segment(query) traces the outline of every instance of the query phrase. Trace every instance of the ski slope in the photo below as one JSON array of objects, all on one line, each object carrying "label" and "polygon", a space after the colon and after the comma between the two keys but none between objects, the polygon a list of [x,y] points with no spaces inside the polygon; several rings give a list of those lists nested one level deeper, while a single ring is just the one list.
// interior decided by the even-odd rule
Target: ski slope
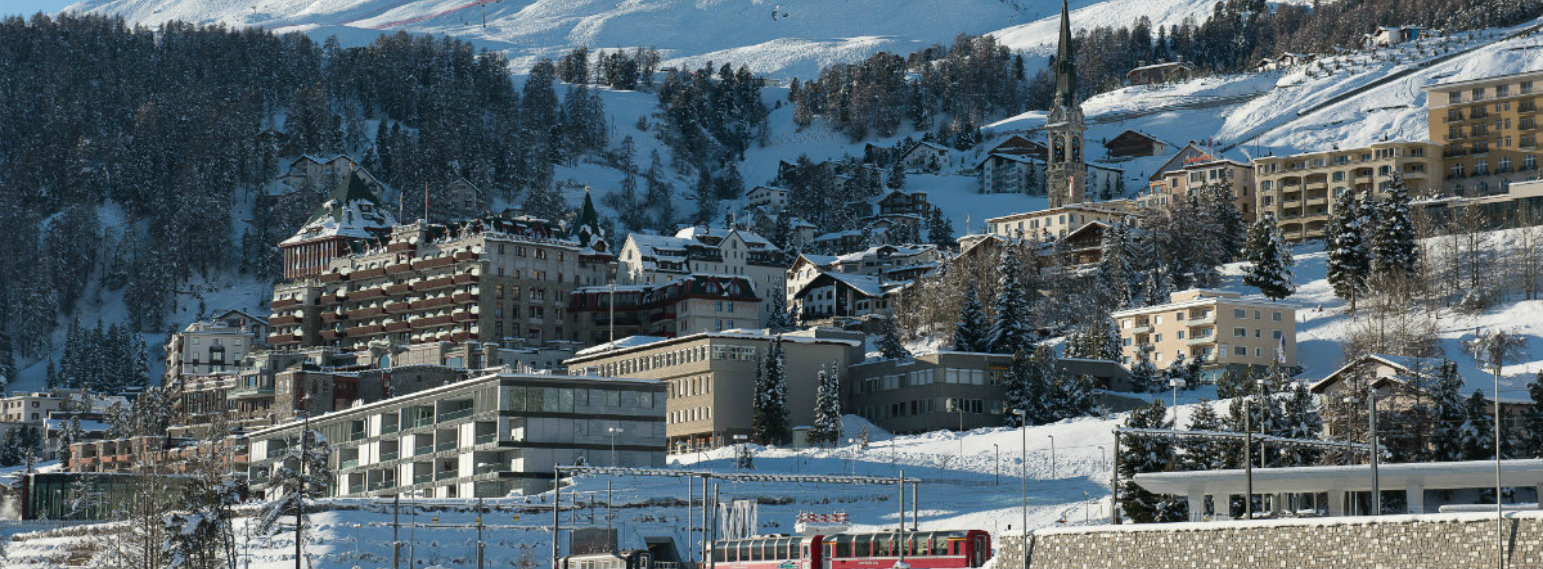
[{"label": "ski slope", "polygon": [[[1047,0],[680,0],[410,0],[82,0],[66,9],[123,16],[129,22],[154,26],[172,19],[233,26],[258,26],[281,31],[301,31],[319,39],[335,35],[347,46],[371,41],[376,35],[397,30],[448,35],[506,53],[520,70],[542,57],[555,57],[579,45],[601,49],[657,47],[664,53],[667,65],[696,65],[708,61],[748,64],[755,72],[781,78],[816,76],[821,65],[859,60],[880,51],[907,54],[935,43],[948,43],[958,34],[996,33],[1008,46],[1039,54],[1054,41],[1059,3]],[[1190,15],[1201,18],[1213,8],[1211,0],[1070,0],[1076,29],[1129,24],[1142,13],[1158,24],[1177,24]]]}]

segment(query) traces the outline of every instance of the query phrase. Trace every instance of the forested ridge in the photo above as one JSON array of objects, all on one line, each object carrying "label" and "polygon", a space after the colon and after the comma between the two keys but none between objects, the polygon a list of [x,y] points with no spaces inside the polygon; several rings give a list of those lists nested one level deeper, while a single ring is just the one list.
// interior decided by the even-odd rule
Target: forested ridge
[{"label": "forested ridge", "polygon": [[[568,206],[552,196],[553,164],[604,145],[606,133],[599,98],[583,87],[570,87],[565,100],[557,95],[553,64],[541,62],[518,90],[503,56],[448,38],[395,34],[353,49],[303,36],[171,22],[154,31],[105,17],[64,15],[0,20],[0,220],[9,235],[0,242],[0,341],[20,356],[38,356],[94,277],[108,290],[121,290],[130,312],[127,327],[142,331],[162,330],[178,285],[197,273],[236,269],[271,278],[277,261],[273,246],[303,223],[319,200],[271,204],[255,198],[283,167],[282,157],[349,152],[411,204],[460,177],[510,200],[525,200],[541,214],[559,215]],[[122,224],[107,224],[96,217],[105,203],[122,207]],[[257,203],[248,220],[238,219],[250,203]]]}]

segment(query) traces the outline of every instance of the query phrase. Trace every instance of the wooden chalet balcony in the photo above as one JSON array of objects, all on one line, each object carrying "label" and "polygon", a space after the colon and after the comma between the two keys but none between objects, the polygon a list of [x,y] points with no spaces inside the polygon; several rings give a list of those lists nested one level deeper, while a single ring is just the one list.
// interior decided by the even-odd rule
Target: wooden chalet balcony
[{"label": "wooden chalet balcony", "polygon": [[411,251],[416,250],[416,244],[406,241],[393,241],[387,245],[387,250],[392,252]]},{"label": "wooden chalet balcony", "polygon": [[407,273],[411,272],[412,268],[410,262],[403,261],[403,262],[390,263],[385,266],[385,272],[388,274],[395,275]]},{"label": "wooden chalet balcony", "polygon": [[299,305],[300,301],[297,299],[290,298],[288,299],[278,299],[271,302],[270,308],[276,311],[286,308]]},{"label": "wooden chalet balcony", "polygon": [[336,292],[329,292],[319,296],[319,304],[326,305],[336,304],[343,301],[345,299]]},{"label": "wooden chalet balcony", "polygon": [[450,275],[437,277],[426,279],[412,285],[412,290],[420,292],[438,289],[455,284],[455,277]]},{"label": "wooden chalet balcony", "polygon": [[347,311],[347,314],[350,319],[358,320],[381,315],[385,313],[384,307],[376,306],[375,307],[361,308]]},{"label": "wooden chalet balcony", "polygon": [[411,302],[400,300],[394,300],[385,303],[384,308],[385,312],[389,314],[398,314],[410,310],[411,306]]},{"label": "wooden chalet balcony", "polygon": [[423,310],[449,306],[455,302],[452,297],[446,296],[420,300],[416,300],[411,303],[411,308],[415,310]]},{"label": "wooden chalet balcony", "polygon": [[479,275],[471,273],[462,273],[455,276],[454,279],[455,284],[468,284],[477,283],[479,279]]},{"label": "wooden chalet balcony", "polygon": [[455,342],[463,342],[476,339],[476,335],[470,332],[460,331],[451,335],[451,340]]},{"label": "wooden chalet balcony", "polygon": [[648,318],[650,322],[657,322],[663,320],[673,319],[676,318],[676,314],[672,312],[661,312],[652,315]]},{"label": "wooden chalet balcony", "polygon": [[411,285],[404,283],[394,283],[385,287],[386,294],[392,296],[397,296],[405,294],[411,291]]},{"label": "wooden chalet balcony", "polygon": [[326,323],[331,323],[346,320],[348,318],[346,314],[342,314],[335,310],[330,310],[322,312],[321,317],[322,321]]},{"label": "wooden chalet balcony", "polygon": [[442,267],[451,265],[456,262],[455,258],[447,256],[428,259],[414,260],[411,267],[416,270],[421,270]]}]

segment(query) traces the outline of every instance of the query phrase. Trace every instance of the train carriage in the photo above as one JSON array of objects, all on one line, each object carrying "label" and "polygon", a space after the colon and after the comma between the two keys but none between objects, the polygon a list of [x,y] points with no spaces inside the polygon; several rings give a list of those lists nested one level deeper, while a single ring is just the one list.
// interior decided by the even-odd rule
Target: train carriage
[{"label": "train carriage", "polygon": [[770,536],[714,542],[712,557],[716,569],[889,569],[900,561],[903,549],[905,562],[914,569],[961,569],[979,567],[992,557],[990,534],[980,529],[907,533],[903,536],[896,533],[832,534],[799,537],[785,536]]}]

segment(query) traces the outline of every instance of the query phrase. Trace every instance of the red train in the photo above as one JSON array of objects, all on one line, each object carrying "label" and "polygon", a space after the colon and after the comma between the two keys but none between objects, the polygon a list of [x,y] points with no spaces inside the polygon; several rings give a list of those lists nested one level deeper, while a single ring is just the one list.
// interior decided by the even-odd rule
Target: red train
[{"label": "red train", "polygon": [[895,533],[840,534],[795,537],[789,536],[771,536],[737,540],[714,541],[712,558],[716,569],[891,569],[901,560],[901,548],[905,551],[904,560],[912,569],[958,569],[980,567],[992,557],[991,536],[980,529],[907,533],[902,537]]}]

